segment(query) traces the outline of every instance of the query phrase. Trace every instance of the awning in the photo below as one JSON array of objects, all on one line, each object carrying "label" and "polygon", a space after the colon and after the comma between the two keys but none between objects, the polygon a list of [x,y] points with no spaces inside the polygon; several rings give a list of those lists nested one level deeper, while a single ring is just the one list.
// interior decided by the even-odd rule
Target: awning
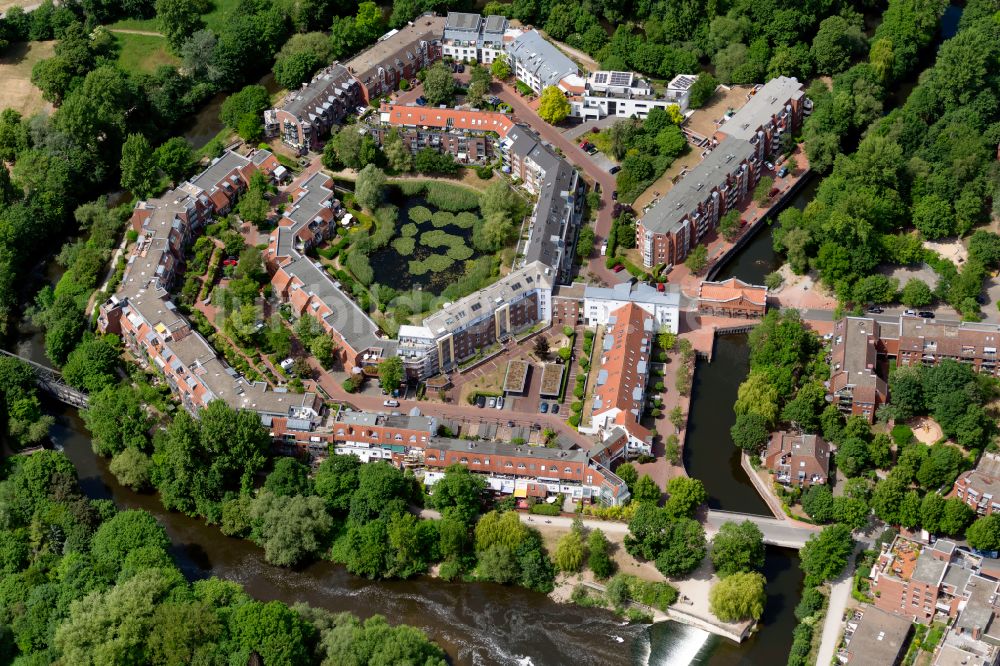
[{"label": "awning", "polygon": [[527,487],[521,487],[519,488],[515,488],[513,495],[516,498],[527,498]]}]

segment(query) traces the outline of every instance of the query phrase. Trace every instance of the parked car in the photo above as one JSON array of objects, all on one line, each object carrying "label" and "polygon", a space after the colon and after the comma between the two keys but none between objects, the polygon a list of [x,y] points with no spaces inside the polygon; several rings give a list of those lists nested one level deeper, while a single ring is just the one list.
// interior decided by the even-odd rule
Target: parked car
[{"label": "parked car", "polygon": [[427,100],[422,95],[415,100],[415,103],[419,106],[424,106],[427,104]]},{"label": "parked car", "polygon": [[916,316],[917,313],[913,310],[911,309],[907,309],[904,311],[904,315],[909,316]]},{"label": "parked car", "polygon": [[665,283],[661,282],[659,282],[656,287],[659,292],[665,292]]},{"label": "parked car", "polygon": [[477,399],[476,403],[479,408],[481,408],[485,407],[486,401],[486,397],[482,395],[479,395]]},{"label": "parked car", "polygon": [[494,397],[490,397],[487,404],[489,408],[495,408],[497,403],[497,399]]},{"label": "parked car", "polygon": [[612,166],[609,170],[609,173],[613,175],[617,173],[622,169],[619,165],[614,165],[616,166]]},{"label": "parked car", "polygon": [[383,402],[384,407],[399,407],[400,403],[397,400],[393,399],[388,399]]},{"label": "parked car", "polygon": [[548,403],[543,402],[540,406],[540,413],[544,414],[548,412],[549,407]]},{"label": "parked car", "polygon": [[625,268],[623,264],[618,264],[613,269],[615,273],[619,273],[625,269],[623,268]]},{"label": "parked car", "polygon": [[286,372],[290,371],[294,364],[294,358],[286,358],[279,364],[282,370]]},{"label": "parked car", "polygon": [[559,405],[557,404],[553,404],[551,408],[551,413],[554,414],[558,414],[559,410]]},{"label": "parked car", "polygon": [[871,313],[879,314],[885,311],[884,310],[881,306],[876,305],[872,305],[874,306],[869,307],[867,311]]},{"label": "parked car", "polygon": [[590,144],[590,147],[585,151],[590,155],[595,155],[598,151],[596,147],[592,144]]},{"label": "parked car", "polygon": [[780,188],[771,188],[768,195],[769,198],[773,198],[775,196],[780,192]]},{"label": "parked car", "polygon": [[589,130],[592,134],[596,134],[600,133],[600,129],[597,127],[593,127]]},{"label": "parked car", "polygon": [[223,266],[237,266],[238,264],[238,260],[234,258],[228,258],[223,260]]},{"label": "parked car", "polygon": [[774,164],[768,161],[765,161],[765,167],[769,170],[774,170]]},{"label": "parked car", "polygon": [[600,252],[601,255],[604,256],[606,255],[608,246],[607,242],[606,242],[602,244]]},{"label": "parked car", "polygon": [[496,403],[496,409],[502,409],[504,405],[504,400],[503,396],[501,396],[497,398]]},{"label": "parked car", "polygon": [[778,177],[785,177],[788,173],[788,168],[786,167],[781,167],[777,174]]},{"label": "parked car", "polygon": [[580,142],[579,147],[582,149],[586,149],[587,146],[589,142],[586,140],[584,140]]},{"label": "parked car", "polygon": [[930,311],[919,311],[918,316],[928,319],[934,319],[935,317],[935,313]]}]

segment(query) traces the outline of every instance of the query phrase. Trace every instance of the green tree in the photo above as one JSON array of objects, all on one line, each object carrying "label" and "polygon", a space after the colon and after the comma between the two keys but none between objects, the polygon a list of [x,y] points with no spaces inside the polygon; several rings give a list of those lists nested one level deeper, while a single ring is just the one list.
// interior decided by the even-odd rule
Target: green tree
[{"label": "green tree", "polygon": [[175,185],[183,181],[194,165],[194,154],[190,145],[184,137],[174,137],[161,144],[154,152],[154,158],[159,169],[164,172]]},{"label": "green tree", "polygon": [[662,492],[660,488],[656,483],[648,474],[644,474],[635,482],[632,493],[632,500],[638,502],[650,502],[654,504],[658,504],[660,500]]},{"label": "green tree", "polygon": [[331,58],[331,43],[325,34],[320,32],[312,32],[293,35],[282,47],[276,56],[273,68],[275,79],[283,88],[296,89],[302,83],[308,80],[316,70],[330,62]]},{"label": "green tree", "polygon": [[864,38],[859,27],[850,24],[847,20],[840,16],[830,16],[821,22],[812,44],[811,54],[818,72],[825,74],[836,74],[847,68],[855,55],[862,52],[864,48]]},{"label": "green tree", "polygon": [[143,490],[150,485],[152,461],[149,455],[133,447],[127,447],[113,457],[110,466],[110,470],[121,484],[137,491]]},{"label": "green tree", "polygon": [[391,129],[384,139],[382,148],[385,154],[389,167],[393,170],[400,173],[410,171],[413,167],[413,157],[409,149],[404,143],[400,134],[396,129]]},{"label": "green tree", "polygon": [[854,542],[851,536],[851,530],[844,525],[836,524],[824,528],[818,535],[810,536],[800,553],[800,565],[806,576],[805,582],[806,586],[815,586],[838,577],[846,566],[848,559],[854,548]]},{"label": "green tree", "polygon": [[986,551],[993,551],[1000,550],[1000,515],[989,515],[977,519],[970,525],[966,531],[965,536],[970,546],[976,549]]},{"label": "green tree", "polygon": [[959,498],[953,497],[946,500],[944,506],[939,528],[941,533],[957,538],[963,535],[967,527],[972,523],[975,518],[975,512],[963,501]]},{"label": "green tree", "polygon": [[710,73],[700,73],[690,89],[689,106],[695,109],[701,108],[710,100],[718,86],[718,82]]},{"label": "green tree", "polygon": [[669,496],[664,508],[669,515],[676,517],[691,517],[699,506],[708,500],[708,496],[703,484],[700,480],[684,476],[671,478],[667,483],[667,492]]},{"label": "green tree", "polygon": [[117,382],[116,372],[118,368],[121,354],[119,339],[114,336],[94,336],[84,340],[70,353],[62,370],[63,376],[70,385],[95,394]]},{"label": "green tree", "polygon": [[402,360],[398,357],[394,356],[383,361],[379,364],[378,371],[381,387],[387,392],[391,393],[401,386],[405,376]]},{"label": "green tree", "polygon": [[155,14],[159,21],[161,30],[166,38],[172,52],[178,56],[181,52],[181,48],[184,43],[192,34],[205,27],[201,15],[200,7],[195,0],[156,0],[156,9]]},{"label": "green tree", "polygon": [[443,477],[434,484],[431,499],[432,506],[441,512],[445,517],[455,519],[467,525],[472,524],[479,514],[482,503],[483,494],[486,488],[486,483],[483,477],[470,471],[466,466],[459,464],[448,466]]},{"label": "green tree", "polygon": [[587,564],[597,579],[604,579],[612,575],[615,571],[616,565],[613,559],[610,555],[610,544],[602,530],[594,528],[590,532],[587,539],[588,560]]},{"label": "green tree", "polygon": [[129,447],[143,450],[147,448],[149,443],[147,435],[150,425],[149,419],[136,391],[130,385],[119,385],[106,388],[98,393],[90,396],[88,408],[80,413],[92,436],[92,446],[95,452],[104,456],[110,456],[120,452]]},{"label": "green tree", "polygon": [[266,561],[279,566],[293,566],[320,553],[333,526],[333,520],[326,511],[323,499],[313,496],[282,496],[266,491],[259,495],[252,505],[250,514],[252,527],[251,538],[264,548]]},{"label": "green tree", "polygon": [[749,620],[759,620],[763,613],[766,596],[764,590],[765,579],[760,573],[736,573],[721,580],[712,587],[709,594],[710,610],[716,617],[725,622],[733,622]]},{"label": "green tree", "polygon": [[901,302],[905,305],[912,308],[926,307],[932,303],[933,299],[933,293],[928,285],[918,278],[910,278],[903,287],[901,294]]},{"label": "green tree", "polygon": [[763,569],[765,554],[763,535],[758,527],[750,521],[739,523],[728,521],[721,525],[719,531],[712,540],[711,557],[713,565],[720,576],[724,577],[740,572],[750,572]]},{"label": "green tree", "polygon": [[332,340],[329,336],[325,335],[318,335],[309,342],[309,349],[311,354],[320,364],[323,368],[330,368],[334,363],[337,357],[335,348]]},{"label": "green tree", "polygon": [[548,86],[542,90],[538,110],[538,114],[540,118],[550,124],[554,125],[563,121],[569,114],[571,110],[570,103],[561,90],[555,86]]},{"label": "green tree", "polygon": [[374,211],[381,201],[386,179],[384,172],[373,164],[368,164],[358,174],[355,189],[355,200],[368,211]]},{"label": "green tree", "polygon": [[684,263],[686,267],[690,270],[692,274],[698,274],[708,265],[708,255],[707,248],[703,245],[696,245],[689,253]]},{"label": "green tree", "polygon": [[91,554],[95,564],[101,571],[113,576],[117,574],[129,554],[140,547],[153,546],[165,550],[169,547],[170,542],[163,527],[149,514],[144,511],[134,510],[127,510],[118,513],[98,528],[91,541]]},{"label": "green tree", "polygon": [[157,166],[149,143],[143,134],[130,134],[122,147],[122,153],[120,165],[121,171],[121,184],[124,189],[132,191],[138,198],[145,198],[152,193],[157,184]]},{"label": "green tree", "polygon": [[944,516],[947,501],[935,492],[930,492],[925,494],[921,502],[920,511],[920,524],[922,528],[933,534],[941,533],[941,523]]},{"label": "green tree", "polygon": [[706,545],[704,529],[697,521],[687,518],[681,518],[669,523],[666,538],[666,545],[656,556],[655,563],[656,569],[665,576],[672,577],[683,576],[695,570],[700,564],[706,553]]},{"label": "green tree", "polygon": [[575,528],[559,539],[553,558],[553,562],[558,570],[570,573],[578,572],[584,564],[585,550],[582,530]]},{"label": "green tree", "polygon": [[455,94],[455,83],[451,69],[447,64],[441,62],[430,67],[427,71],[424,81],[424,96],[429,104],[433,106],[444,104],[450,104]]},{"label": "green tree", "polygon": [[802,506],[804,511],[815,521],[821,523],[828,522],[832,520],[834,516],[834,498],[830,489],[827,485],[812,485],[802,496]]},{"label": "green tree", "polygon": [[[615,472],[626,484],[630,491],[632,492],[638,480],[638,473],[632,463],[626,462],[619,465]],[[658,495],[657,500],[658,502],[659,497]]]},{"label": "green tree", "polygon": [[767,440],[769,435],[768,423],[765,417],[758,413],[750,412],[737,415],[735,422],[730,431],[731,437],[737,446],[750,453],[758,452]]},{"label": "green tree", "polygon": [[266,89],[262,86],[254,84],[246,86],[238,92],[229,95],[222,104],[220,111],[220,118],[227,127],[233,130],[237,130],[241,121],[245,116],[262,117],[263,112],[270,107],[270,98]]},{"label": "green tree", "polygon": [[311,657],[308,644],[315,631],[299,614],[279,602],[274,601],[266,603],[252,601],[238,605],[232,612],[227,623],[231,637],[230,659],[232,663],[249,663],[255,653],[263,664],[278,664],[301,665],[310,663]]},{"label": "green tree", "polygon": [[490,66],[490,72],[495,78],[502,81],[508,79],[512,74],[512,70],[505,56],[501,55],[494,59]]},{"label": "green tree", "polygon": [[264,486],[266,490],[278,496],[312,495],[312,482],[309,477],[310,468],[291,457],[281,457],[275,462],[273,471],[267,476]]},{"label": "green tree", "polygon": [[331,455],[321,463],[317,471],[314,481],[315,493],[326,501],[328,510],[339,516],[346,515],[350,508],[352,494],[359,486],[359,477],[358,473],[362,463],[358,457],[351,455]]}]

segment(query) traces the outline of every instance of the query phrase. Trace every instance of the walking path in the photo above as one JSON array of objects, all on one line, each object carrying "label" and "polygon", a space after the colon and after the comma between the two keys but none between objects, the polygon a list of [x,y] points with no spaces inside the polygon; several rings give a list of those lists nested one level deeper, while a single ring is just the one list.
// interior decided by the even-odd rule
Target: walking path
[{"label": "walking path", "polygon": [[833,661],[837,647],[839,644],[842,631],[842,618],[848,602],[853,581],[853,567],[849,567],[831,586],[829,601],[823,627],[822,639],[817,656],[816,664],[821,665],[829,664]]},{"label": "walking path", "polygon": [[165,36],[162,33],[154,31],[149,31],[129,29],[125,29],[109,28],[109,31],[115,33],[139,35],[146,36],[161,37]]}]

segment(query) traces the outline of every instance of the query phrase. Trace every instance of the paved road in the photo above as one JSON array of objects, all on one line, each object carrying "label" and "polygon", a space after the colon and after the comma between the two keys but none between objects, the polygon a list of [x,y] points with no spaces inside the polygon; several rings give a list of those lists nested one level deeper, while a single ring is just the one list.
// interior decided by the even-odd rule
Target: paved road
[{"label": "paved road", "polygon": [[[590,156],[573,141],[569,139],[557,128],[543,121],[518,93],[506,83],[501,83],[496,94],[512,107],[518,120],[528,124],[542,139],[561,151],[566,159],[573,165],[580,167],[591,180],[600,184],[602,205],[599,211],[595,230],[596,234],[595,248],[600,248],[608,237],[611,227],[614,203],[612,193],[616,187],[615,177],[597,165]],[[617,274],[605,267],[604,259],[598,254],[589,261],[589,270],[610,285],[617,284],[631,277],[626,271]]]},{"label": "paved road", "polygon": [[848,602],[853,581],[853,563],[831,586],[830,597],[827,611],[824,622],[821,642],[818,652],[816,664],[830,664],[834,657],[843,630],[842,618]]},{"label": "paved road", "polygon": [[705,521],[706,533],[715,534],[724,522],[749,520],[761,529],[766,544],[798,549],[802,548],[809,537],[819,532],[821,528],[799,522],[788,520],[782,520],[770,517],[722,511],[710,510]]}]

